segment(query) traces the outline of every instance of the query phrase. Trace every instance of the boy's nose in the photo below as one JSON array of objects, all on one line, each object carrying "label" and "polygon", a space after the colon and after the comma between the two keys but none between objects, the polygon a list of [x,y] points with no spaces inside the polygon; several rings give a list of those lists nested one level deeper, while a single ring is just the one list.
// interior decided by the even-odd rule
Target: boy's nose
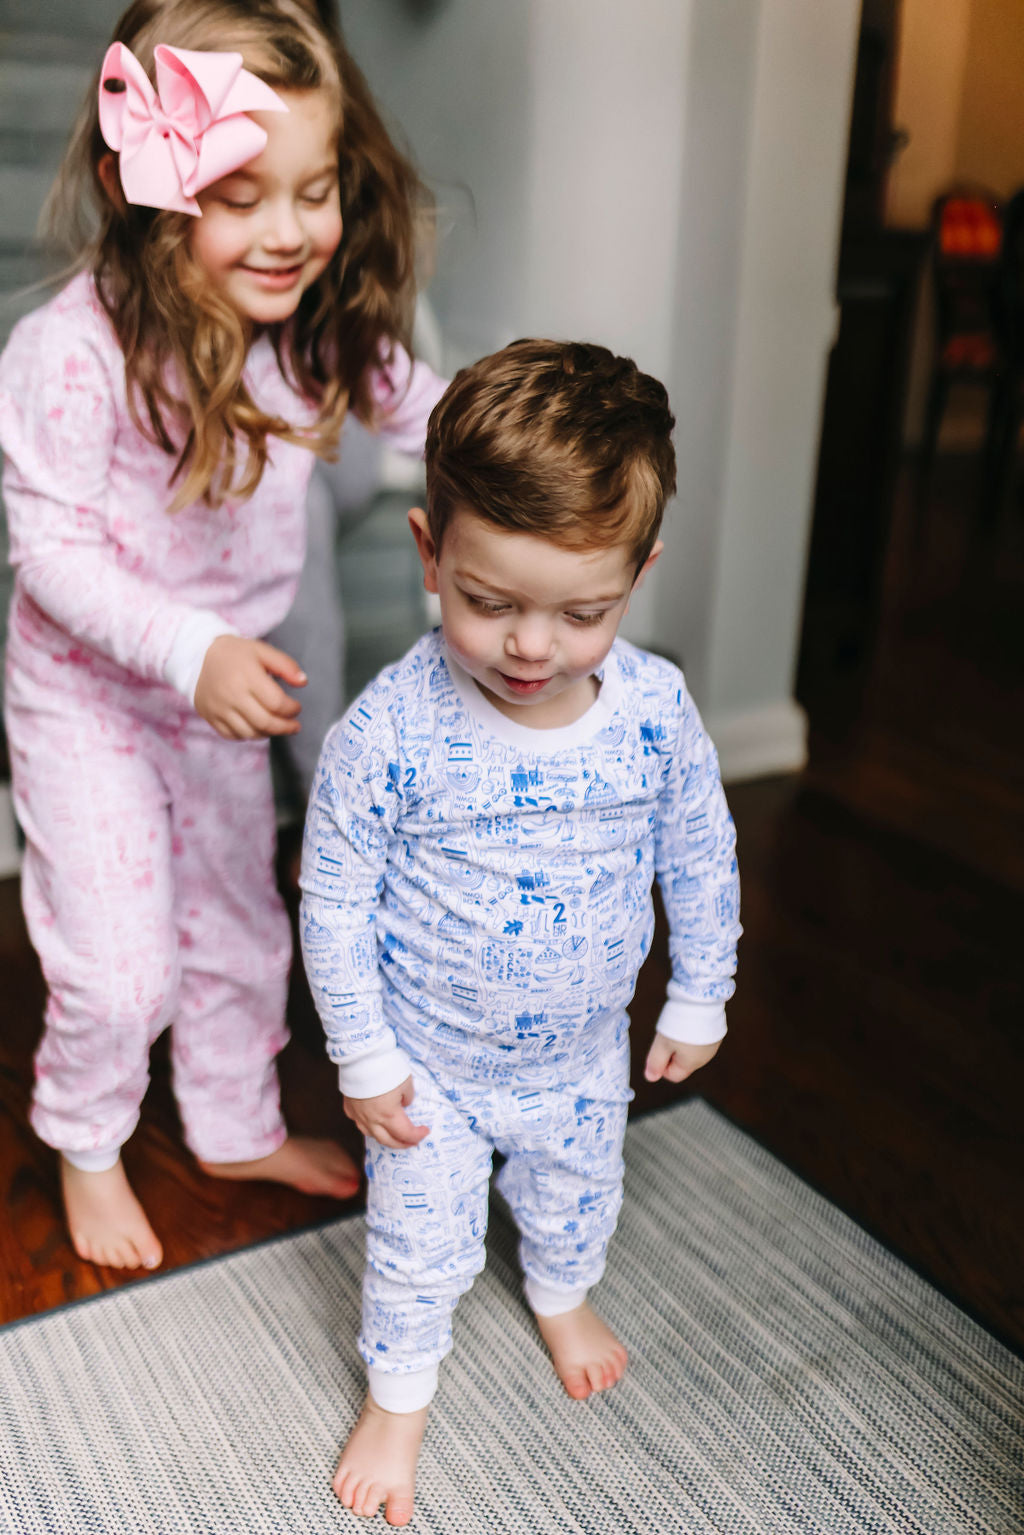
[{"label": "boy's nose", "polygon": [[551,628],[547,622],[538,618],[526,618],[516,624],[509,637],[507,648],[519,659],[525,661],[541,661],[549,658],[551,647]]}]

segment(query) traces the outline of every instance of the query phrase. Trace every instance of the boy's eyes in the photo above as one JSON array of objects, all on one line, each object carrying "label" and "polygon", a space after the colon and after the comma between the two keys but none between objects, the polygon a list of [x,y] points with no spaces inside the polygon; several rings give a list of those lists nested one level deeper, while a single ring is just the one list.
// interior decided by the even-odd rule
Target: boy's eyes
[{"label": "boy's eyes", "polygon": [[482,612],[492,614],[497,614],[502,613],[508,610],[508,604],[490,602],[486,600],[467,594],[467,599],[471,606]]},{"label": "boy's eyes", "polygon": [[[499,615],[510,611],[510,604],[485,599],[466,593],[467,600],[476,610],[489,615]],[[599,624],[605,618],[607,610],[592,612],[577,612],[569,610],[563,615],[576,626],[591,626]]]}]

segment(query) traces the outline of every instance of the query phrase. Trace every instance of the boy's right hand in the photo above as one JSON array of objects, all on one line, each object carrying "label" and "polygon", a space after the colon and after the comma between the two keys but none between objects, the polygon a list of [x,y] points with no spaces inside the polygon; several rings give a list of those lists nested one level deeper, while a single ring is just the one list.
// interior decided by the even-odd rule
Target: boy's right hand
[{"label": "boy's right hand", "polygon": [[343,1099],[345,1113],[357,1126],[364,1135],[370,1136],[383,1145],[395,1150],[408,1149],[418,1145],[431,1131],[426,1125],[413,1125],[405,1109],[412,1103],[414,1095],[413,1079],[410,1075],[403,1084],[385,1093],[367,1098],[353,1098],[346,1095]]},{"label": "boy's right hand", "polygon": [[194,695],[194,705],[197,711],[222,737],[239,740],[298,733],[300,727],[297,717],[302,707],[273,680],[276,675],[292,686],[303,686],[307,678],[293,658],[263,641],[230,635],[220,635],[207,648]]}]

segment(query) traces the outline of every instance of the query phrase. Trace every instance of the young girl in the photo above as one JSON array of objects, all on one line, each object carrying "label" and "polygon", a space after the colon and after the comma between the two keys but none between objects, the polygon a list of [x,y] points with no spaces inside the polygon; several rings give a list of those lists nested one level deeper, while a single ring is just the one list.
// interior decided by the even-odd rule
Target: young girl
[{"label": "young girl", "polygon": [[412,310],[417,177],[389,140],[365,84],[334,31],[298,0],[137,0],[120,21],[51,202],[60,221],[92,192],[99,214],[67,288],[18,325],[0,365],[0,429],[15,589],[10,621],[6,713],[16,807],[27,842],[22,881],[26,917],[48,984],[45,1032],[37,1054],[32,1126],[59,1153],[68,1226],[80,1256],[117,1267],[157,1266],[162,1247],[125,1177],[119,1152],[137,1122],[153,1039],[171,1023],[174,1083],[187,1141],[208,1174],[263,1178],[340,1196],[353,1192],[358,1175],[338,1145],[288,1136],[281,1118],[274,1058],[282,1047],[290,929],[273,881],[274,822],[266,738],[298,731],[299,706],[275,681],[305,682],[294,660],[259,639],[287,614],[303,559],[305,489],[315,453],[330,453],[348,408],[408,452],[422,454],[426,419],[444,384],[403,350]]}]

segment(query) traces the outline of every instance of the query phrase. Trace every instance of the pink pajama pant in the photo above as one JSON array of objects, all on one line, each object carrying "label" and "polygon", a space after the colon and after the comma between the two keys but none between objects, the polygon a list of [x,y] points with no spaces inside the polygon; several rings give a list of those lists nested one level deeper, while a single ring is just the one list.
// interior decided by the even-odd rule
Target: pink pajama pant
[{"label": "pink pajama pant", "polygon": [[206,1161],[247,1160],[272,1152],[285,1139],[274,1060],[287,1038],[284,1019],[291,932],[273,877],[275,830],[267,742],[226,742],[164,687],[103,684],[102,699],[45,693],[13,671],[5,703],[16,810],[27,840],[22,883],[25,915],[49,990],[30,1121],[43,1141],[74,1156],[120,1147],[134,1129],[148,1078],[148,1054],[154,1038],[170,1024],[174,1086],[187,1142],[195,1154]]}]

